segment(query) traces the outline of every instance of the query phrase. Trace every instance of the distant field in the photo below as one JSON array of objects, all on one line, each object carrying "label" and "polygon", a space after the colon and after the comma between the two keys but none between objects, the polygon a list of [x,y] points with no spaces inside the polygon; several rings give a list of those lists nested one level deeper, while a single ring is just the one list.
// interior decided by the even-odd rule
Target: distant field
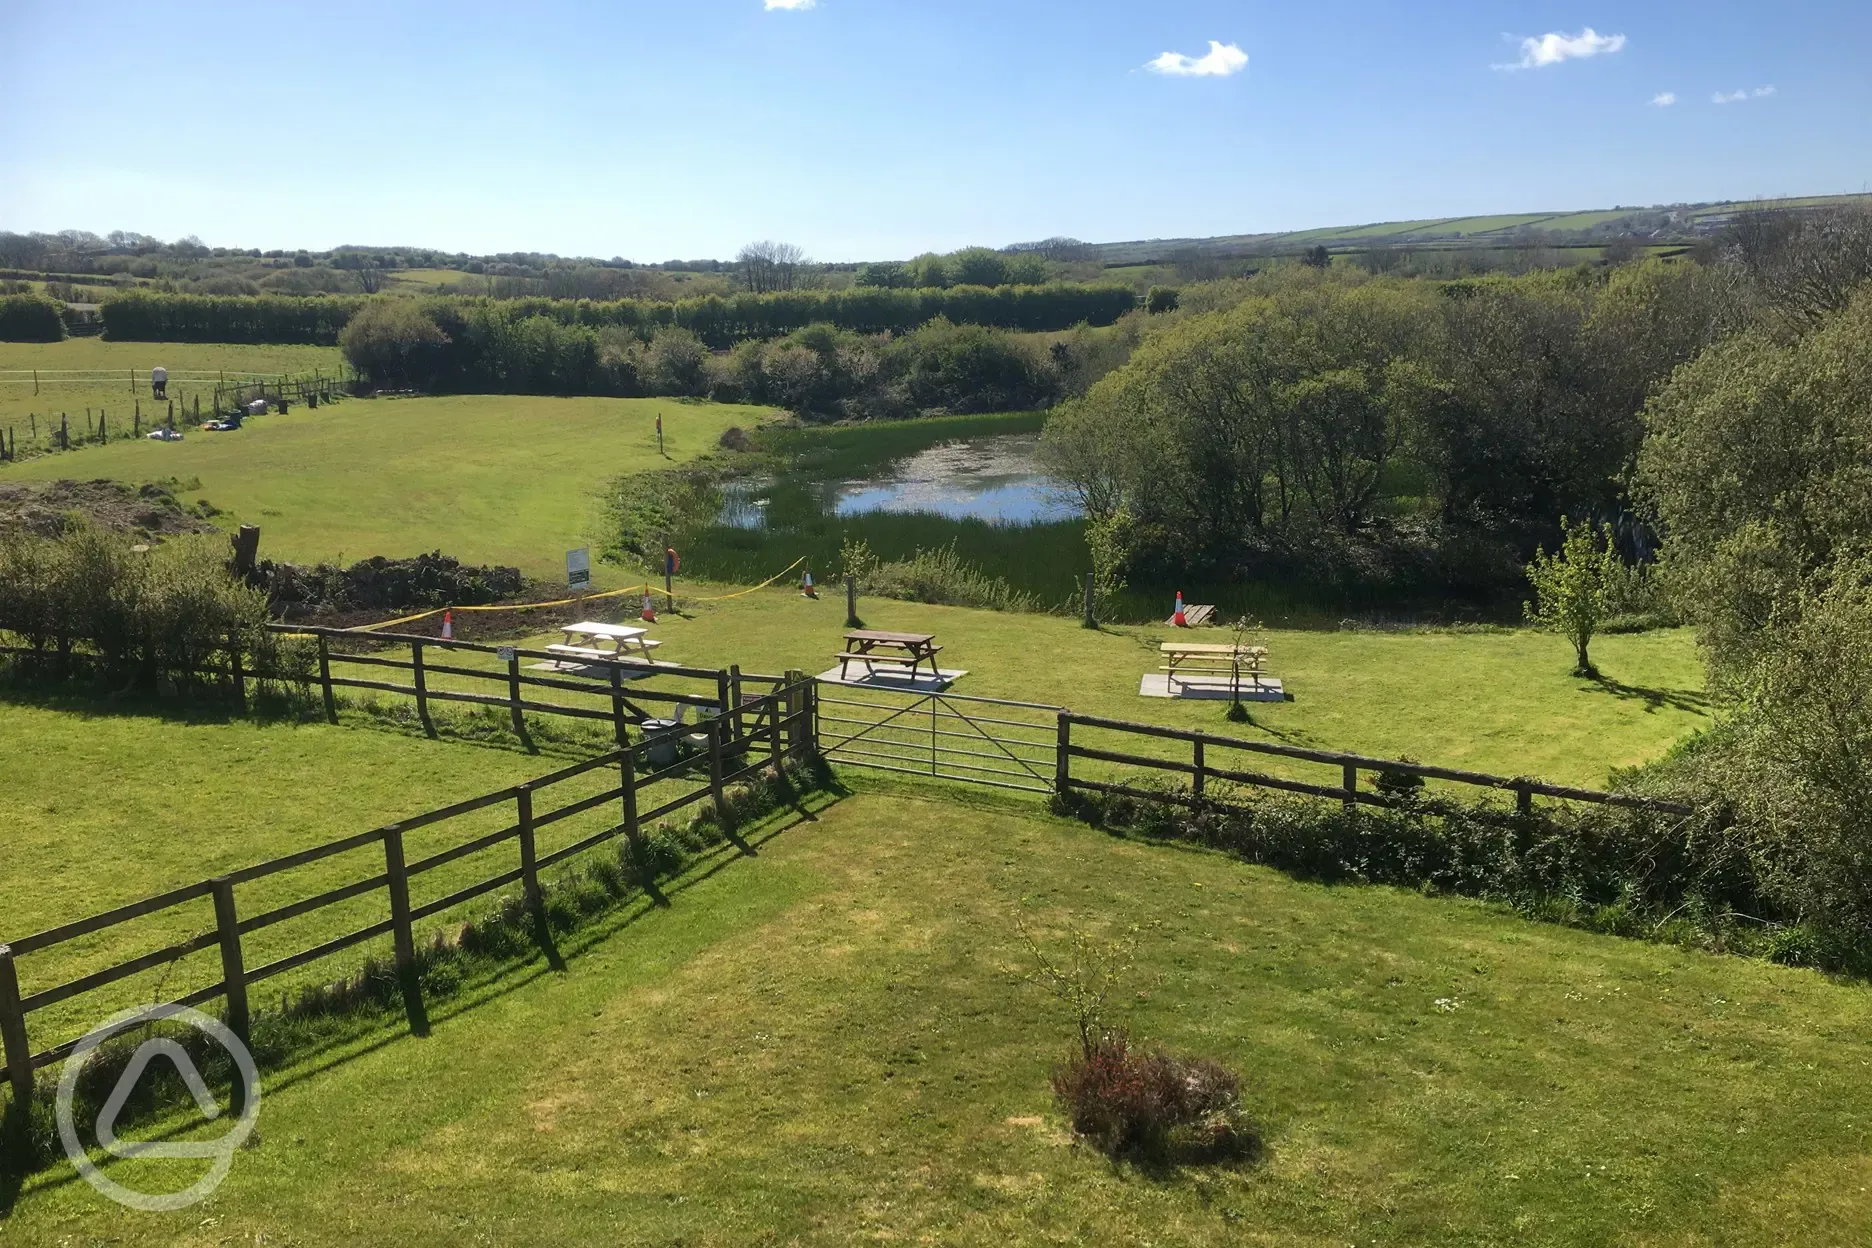
[{"label": "distant field", "polygon": [[454,284],[484,281],[482,276],[464,271],[448,269],[404,269],[384,273],[384,288],[387,293],[400,293],[406,289],[409,293],[428,293],[445,284]]},{"label": "distant field", "polygon": [[[82,433],[86,407],[107,412],[110,426],[128,429],[136,406],[140,401],[146,427],[167,408],[151,399],[149,369],[160,364],[170,375],[168,393],[180,414],[198,394],[206,406],[217,378],[225,372],[230,380],[245,380],[242,374],[271,377],[322,372],[336,376],[343,360],[338,348],[311,346],[109,342],[94,336],[43,344],[0,342],[0,428],[12,427],[23,452],[32,444],[30,414],[36,414],[40,445],[50,445],[49,431],[63,411]],[[33,370],[38,370],[38,395],[34,393]]]},{"label": "distant field", "polygon": [[[712,448],[730,425],[750,426],[772,414],[768,409],[670,400],[499,396],[347,400],[328,407],[260,418],[236,433],[189,432],[183,444],[127,441],[0,466],[0,481],[109,478],[133,484],[174,478],[185,503],[204,498],[229,514],[216,522],[259,524],[264,555],[301,561],[411,555],[436,548],[468,561],[513,564],[532,576],[563,579],[565,550],[597,542],[601,534],[596,490],[611,477],[689,459]],[[658,456],[654,421],[663,414],[668,460]],[[599,583],[625,584],[618,569],[593,567]]]}]

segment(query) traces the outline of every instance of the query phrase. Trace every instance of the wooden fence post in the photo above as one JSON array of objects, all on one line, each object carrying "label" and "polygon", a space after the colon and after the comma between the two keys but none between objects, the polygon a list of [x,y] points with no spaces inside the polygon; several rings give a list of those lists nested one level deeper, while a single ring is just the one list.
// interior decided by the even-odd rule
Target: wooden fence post
[{"label": "wooden fence post", "polygon": [[856,628],[861,626],[861,621],[857,614],[856,605],[857,593],[855,576],[848,575],[846,579],[847,613],[845,624],[846,628]]},{"label": "wooden fence post", "polygon": [[[233,882],[228,876],[220,876],[211,881],[223,976],[227,1026],[244,1046],[251,1043],[249,1004]],[[237,1076],[233,1080],[233,1101],[236,1112],[244,1109],[245,1081]]]},{"label": "wooden fence post", "polygon": [[784,673],[785,683],[785,706],[786,720],[784,739],[785,755],[790,758],[796,755],[802,747],[804,736],[799,714],[804,708],[803,684],[805,679],[803,671],[791,668]]},{"label": "wooden fence post", "polygon": [[1523,782],[1515,785],[1517,813],[1524,816],[1531,815],[1533,811],[1532,800],[1533,796],[1531,788],[1527,783]]},{"label": "wooden fence post", "polygon": [[427,736],[432,738],[437,736],[428,708],[426,674],[423,653],[423,641],[411,641],[412,665],[415,695],[419,719]]},{"label": "wooden fence post", "polygon": [[1345,764],[1342,768],[1342,787],[1344,791],[1344,805],[1349,810],[1355,809],[1357,804],[1358,772],[1357,766],[1352,764]]},{"label": "wooden fence post", "polygon": [[767,745],[773,774],[776,779],[781,775],[783,754],[781,725],[784,710],[790,699],[790,686],[784,683],[768,697]]},{"label": "wooden fence post", "polygon": [[730,666],[728,682],[731,704],[726,713],[732,716],[730,726],[732,738],[737,745],[741,743],[745,733],[745,724],[741,709],[742,688],[740,668],[738,664]]},{"label": "wooden fence post", "polygon": [[401,827],[392,825],[385,830],[384,843],[396,971],[412,1031],[419,1035],[427,1035],[428,1022],[421,996],[417,970],[408,881]]},{"label": "wooden fence post", "polygon": [[616,743],[619,748],[626,748],[629,744],[625,715],[623,706],[621,660],[613,659],[609,666],[609,673],[611,700],[611,710]]},{"label": "wooden fence post", "polygon": [[0,944],[0,1052],[5,1056],[16,1113],[24,1123],[33,1091],[33,1071],[24,1014],[20,1006],[20,996],[13,956],[9,947]]},{"label": "wooden fence post", "polygon": [[623,821],[622,825],[626,838],[626,848],[639,884],[656,905],[666,905],[667,901],[658,888],[639,822],[634,748],[626,747],[619,752]]},{"label": "wooden fence post", "polygon": [[521,690],[519,672],[519,660],[516,653],[507,660],[508,695],[511,721],[514,732],[524,739],[527,735],[521,703]]},{"label": "wooden fence post", "polygon": [[230,672],[235,691],[237,701],[243,711],[247,708],[245,676],[241,661],[241,650],[238,632],[230,631],[228,640]]},{"label": "wooden fence post", "polygon": [[725,726],[731,705],[728,672],[724,669],[718,670],[716,679],[717,691],[718,717]]},{"label": "wooden fence post", "polygon": [[1058,713],[1057,728],[1055,792],[1061,796],[1066,795],[1070,787],[1070,721],[1067,712],[1063,711]]},{"label": "wooden fence post", "polygon": [[320,675],[325,712],[329,723],[337,724],[338,720],[331,675],[328,637],[321,632],[317,637]]},{"label": "wooden fence post", "polygon": [[718,824],[726,830],[730,823],[724,794],[721,736],[725,718],[719,716],[709,722],[707,733],[710,790]]},{"label": "wooden fence post", "polygon": [[1088,629],[1097,629],[1097,622],[1094,615],[1094,575],[1091,571],[1084,575],[1083,616],[1082,626]]},{"label": "wooden fence post", "polygon": [[515,786],[519,848],[524,894],[528,907],[537,913],[543,905],[543,896],[539,887],[531,788],[529,784],[523,783]]},{"label": "wooden fence post", "polygon": [[1193,765],[1192,792],[1195,799],[1199,802],[1205,798],[1205,741],[1198,736],[1193,742]]}]

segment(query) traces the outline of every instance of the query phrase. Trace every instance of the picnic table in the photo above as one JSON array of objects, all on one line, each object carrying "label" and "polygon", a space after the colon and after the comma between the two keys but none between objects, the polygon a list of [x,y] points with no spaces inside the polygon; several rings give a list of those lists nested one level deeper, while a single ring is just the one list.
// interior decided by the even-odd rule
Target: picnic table
[{"label": "picnic table", "polygon": [[940,678],[936,657],[943,647],[934,644],[934,635],[874,630],[854,630],[844,633],[845,649],[834,656],[840,665],[840,680],[849,679],[849,664],[865,663],[867,676],[874,674],[877,665],[903,669],[914,679],[919,667],[926,661],[932,677]]},{"label": "picnic table", "polygon": [[1165,661],[1162,667],[1174,682],[1179,675],[1225,676],[1237,681],[1245,672],[1257,686],[1265,669],[1267,649],[1261,646],[1170,641],[1160,644],[1160,653]]},{"label": "picnic table", "polygon": [[561,627],[566,641],[547,645],[545,649],[553,654],[576,660],[648,662],[652,660],[651,651],[662,643],[647,636],[648,629],[634,626],[606,624],[588,621]]}]

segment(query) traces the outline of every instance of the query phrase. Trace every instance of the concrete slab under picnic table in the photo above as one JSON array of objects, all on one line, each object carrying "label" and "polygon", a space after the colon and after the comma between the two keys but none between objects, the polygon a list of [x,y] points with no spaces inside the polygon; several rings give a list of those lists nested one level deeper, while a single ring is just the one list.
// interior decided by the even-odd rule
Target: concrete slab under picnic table
[{"label": "concrete slab under picnic table", "polygon": [[[886,668],[874,670],[867,676],[849,678],[842,676],[840,667],[836,665],[817,676],[820,681],[857,687],[876,688],[925,693],[946,691],[954,682],[967,674],[965,669],[939,669],[935,677],[925,671],[910,672],[902,668]],[[856,669],[860,664],[855,660],[849,667]]]},{"label": "concrete slab under picnic table", "polygon": [[1141,697],[1226,700],[1233,698],[1235,685],[1239,683],[1239,696],[1242,701],[1267,702],[1283,702],[1289,698],[1279,678],[1243,674],[1238,683],[1225,673],[1209,674],[1194,674],[1148,673],[1142,676],[1139,692]]}]

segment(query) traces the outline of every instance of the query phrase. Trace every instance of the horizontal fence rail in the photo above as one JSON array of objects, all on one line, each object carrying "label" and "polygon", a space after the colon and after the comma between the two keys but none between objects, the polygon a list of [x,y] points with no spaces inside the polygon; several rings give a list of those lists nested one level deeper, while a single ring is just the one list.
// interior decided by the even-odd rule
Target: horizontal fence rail
[{"label": "horizontal fence rail", "polygon": [[[1435,780],[1515,793],[1518,810],[1530,812],[1534,796],[1684,815],[1694,812],[1690,806],[1668,800],[1549,784],[1529,777],[1508,777],[1414,762],[1285,745],[1202,732],[1061,712],[1058,717],[1056,790],[1086,789],[1196,805],[1205,801],[1207,781],[1213,780],[1340,800],[1349,805],[1389,806],[1396,798],[1359,787],[1360,774]],[[1073,775],[1070,761],[1077,758],[1190,776],[1188,794],[1154,792]],[[1213,749],[1282,758],[1339,768],[1338,785],[1316,784],[1218,764],[1208,753]],[[1074,741],[1074,727],[1188,743],[1191,751],[1187,760],[1088,746]]]},{"label": "horizontal fence rail", "polygon": [[[608,842],[640,848],[644,825],[706,799],[723,813],[726,786],[795,757],[815,753],[815,684],[791,672],[772,692],[741,701],[729,712],[690,726],[649,733],[636,742],[512,786],[0,943],[0,1050],[16,1104],[24,1104],[33,1091],[34,1070],[70,1055],[82,1037],[33,1053],[27,1025],[31,1014],[217,945],[222,950],[222,978],[168,1002],[187,1006],[224,998],[230,1028],[247,1040],[248,987],[386,934],[393,936],[396,965],[407,1000],[414,989],[415,923],[518,881],[529,907],[541,904],[539,871]],[[21,962],[92,934],[205,898],[214,899],[215,927],[35,992],[21,993],[18,969]],[[277,924],[371,893],[385,897],[389,916],[247,969],[242,940]],[[243,916],[236,888],[340,855],[377,847],[383,856],[363,877]],[[421,905],[410,904],[409,881],[453,862],[513,844],[509,866]],[[498,807],[513,811],[498,827],[410,861],[405,858],[405,834]],[[622,818],[549,853],[539,853],[534,836],[543,827],[615,803]],[[555,787],[591,773],[615,768],[616,784],[548,809],[542,802]],[[695,757],[654,768],[650,761],[660,739],[683,734],[705,738]],[[655,784],[688,778],[694,784],[644,810],[645,791]],[[420,1000],[411,1007],[412,1021],[420,1014]]]}]

